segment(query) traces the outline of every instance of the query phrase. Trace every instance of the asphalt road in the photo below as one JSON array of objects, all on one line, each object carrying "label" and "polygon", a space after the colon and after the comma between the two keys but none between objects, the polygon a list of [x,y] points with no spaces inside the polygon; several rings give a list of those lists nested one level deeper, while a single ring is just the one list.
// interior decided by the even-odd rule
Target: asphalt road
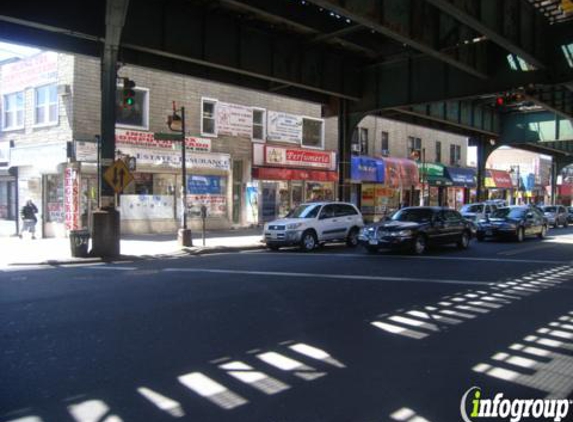
[{"label": "asphalt road", "polygon": [[552,230],[547,240],[530,239],[520,244],[509,242],[474,242],[466,252],[448,247],[431,250],[427,256],[417,257],[384,252],[374,255],[340,246],[328,246],[308,255],[295,250],[228,253],[172,259],[47,267],[13,268],[0,272],[0,422],[146,422],[179,420],[200,421],[345,421],[368,422],[384,421],[437,422],[460,421],[460,402],[467,389],[478,385],[485,399],[501,393],[510,398],[573,398],[573,229]]}]

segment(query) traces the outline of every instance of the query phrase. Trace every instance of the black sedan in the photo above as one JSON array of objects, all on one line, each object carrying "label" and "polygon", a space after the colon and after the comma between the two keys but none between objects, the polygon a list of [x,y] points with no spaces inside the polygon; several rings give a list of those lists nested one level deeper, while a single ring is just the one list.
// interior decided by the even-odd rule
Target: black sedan
[{"label": "black sedan", "polygon": [[500,237],[512,238],[520,242],[528,235],[535,235],[542,239],[546,236],[548,228],[548,220],[536,206],[528,205],[523,206],[515,206],[500,208],[495,211],[487,218],[479,221],[476,236],[479,242],[489,237],[499,238]]},{"label": "black sedan", "polygon": [[471,237],[471,230],[470,223],[461,216],[457,211],[440,207],[407,207],[398,211],[388,220],[368,225],[362,231],[359,237],[359,241],[369,252],[375,252],[382,248],[405,250],[417,254],[423,254],[430,245],[455,243],[461,249],[466,249],[469,245]]}]

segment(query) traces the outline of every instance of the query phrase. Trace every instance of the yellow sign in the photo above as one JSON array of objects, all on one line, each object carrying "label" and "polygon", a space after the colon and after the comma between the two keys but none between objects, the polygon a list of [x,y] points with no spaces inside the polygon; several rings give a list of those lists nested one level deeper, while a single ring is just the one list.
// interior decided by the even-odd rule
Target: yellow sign
[{"label": "yellow sign", "polygon": [[104,172],[104,178],[107,182],[114,190],[117,193],[121,193],[129,183],[134,180],[133,176],[129,171],[128,167],[123,160],[117,160]]}]

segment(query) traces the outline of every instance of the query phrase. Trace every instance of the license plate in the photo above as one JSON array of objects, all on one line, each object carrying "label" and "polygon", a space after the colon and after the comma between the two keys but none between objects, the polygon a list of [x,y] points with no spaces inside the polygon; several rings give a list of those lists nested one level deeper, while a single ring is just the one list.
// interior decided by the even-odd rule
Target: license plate
[{"label": "license plate", "polygon": [[491,236],[493,234],[492,230],[487,230],[486,233],[487,236]]},{"label": "license plate", "polygon": [[369,242],[370,245],[377,245],[378,243],[378,241],[374,239],[370,239]]}]

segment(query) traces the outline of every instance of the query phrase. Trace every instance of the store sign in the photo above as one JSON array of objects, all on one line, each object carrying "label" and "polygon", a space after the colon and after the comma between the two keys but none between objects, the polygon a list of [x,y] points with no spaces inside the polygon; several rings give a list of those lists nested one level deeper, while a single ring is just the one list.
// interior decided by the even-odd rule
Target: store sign
[{"label": "store sign", "polygon": [[310,168],[317,168],[329,170],[336,170],[336,154],[331,151],[322,151],[306,150],[274,146],[264,145],[264,165]]},{"label": "store sign", "polygon": [[71,167],[65,168],[64,177],[64,202],[65,226],[67,230],[75,230],[80,228],[80,178],[79,169]]},{"label": "store sign", "polygon": [[428,176],[430,176],[443,177],[445,168],[444,166],[438,164],[428,163],[418,163],[419,170],[421,175],[422,174]]},{"label": "store sign", "polygon": [[10,155],[10,166],[16,167],[25,166],[34,166],[42,173],[56,173],[57,171],[56,166],[67,161],[66,143],[64,143],[37,145],[29,145],[12,148]]},{"label": "store sign", "polygon": [[92,141],[75,141],[75,157],[76,161],[85,162],[97,162],[97,153],[98,147],[96,142]]},{"label": "store sign", "polygon": [[[179,141],[163,140],[155,139],[154,132],[149,132],[130,130],[116,129],[116,147],[120,148],[123,146],[136,146],[146,148],[171,149],[180,149],[180,145]],[[187,150],[198,152],[211,152],[211,140],[207,138],[187,137],[185,137]]]},{"label": "store sign", "polygon": [[190,194],[222,194],[222,181],[223,177],[219,176],[210,176],[196,175],[192,175],[187,177],[187,189]]},{"label": "store sign", "polygon": [[384,182],[385,167],[383,160],[368,157],[358,156],[353,156],[351,159],[351,179],[357,181],[370,181],[382,183]]},{"label": "store sign", "polygon": [[[150,166],[174,168],[181,168],[181,155],[180,151],[153,149],[139,149],[128,147],[121,148],[122,153],[136,158],[137,166]],[[227,154],[203,153],[186,153],[186,165],[188,169],[204,169],[226,171],[230,171],[230,156]]]},{"label": "store sign", "polygon": [[216,120],[218,135],[221,136],[226,136],[241,137],[251,139],[253,131],[253,113],[252,108],[235,104],[221,102],[217,102],[217,109]]},{"label": "store sign", "polygon": [[3,66],[0,78],[0,86],[2,86],[3,93],[18,92],[30,87],[44,85],[58,82],[58,54],[54,52],[45,52],[13,63],[7,64]]},{"label": "store sign", "polygon": [[303,133],[302,129],[303,123],[303,118],[300,116],[281,112],[269,111],[267,113],[267,140],[274,141],[300,143],[302,142],[302,137]]},{"label": "store sign", "polygon": [[205,206],[207,210],[207,217],[221,217],[227,215],[227,198],[225,195],[203,194],[191,194],[187,196],[187,208],[190,216],[195,217],[200,217],[201,213],[201,207]]}]

